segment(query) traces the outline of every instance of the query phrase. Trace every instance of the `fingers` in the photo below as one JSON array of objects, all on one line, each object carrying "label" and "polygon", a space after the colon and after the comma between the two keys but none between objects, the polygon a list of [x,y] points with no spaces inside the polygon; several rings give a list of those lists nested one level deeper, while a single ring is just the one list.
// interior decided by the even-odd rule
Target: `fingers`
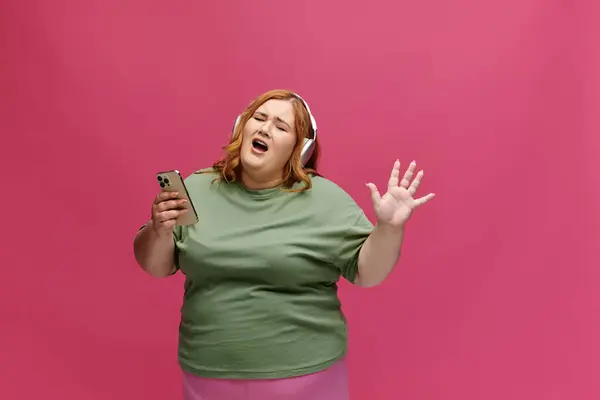
[{"label": "fingers", "polygon": [[189,202],[185,199],[177,199],[178,192],[172,192],[166,191],[158,194],[155,198],[152,208],[152,219],[159,226],[161,230],[166,229],[172,229],[175,224],[175,220],[188,211],[184,206]]},{"label": "fingers", "polygon": [[375,184],[371,183],[367,183],[366,185],[369,189],[371,194],[371,198],[374,205],[374,206],[378,206],[381,200],[381,196]]},{"label": "fingers", "polygon": [[400,161],[396,160],[393,167],[388,183],[388,192],[391,188],[398,187],[399,177]]},{"label": "fingers", "polygon": [[416,167],[416,161],[412,161],[409,165],[407,170],[403,176],[401,181],[399,182],[400,161],[396,160],[394,164],[390,178],[388,184],[388,190],[398,186],[405,188],[405,189],[409,188],[410,183],[412,178],[413,178]]},{"label": "fingers", "polygon": [[178,194],[178,192],[168,191],[163,191],[165,192],[161,192],[155,197],[154,204],[158,204],[163,201],[170,199],[172,199],[177,198]]},{"label": "fingers", "polygon": [[169,210],[183,208],[187,202],[187,200],[183,199],[180,199],[176,200],[166,200],[154,205],[154,207],[157,211],[158,212],[168,211]]},{"label": "fingers", "polygon": [[155,214],[155,220],[159,223],[177,219],[177,218],[189,210],[185,209],[173,209],[171,210],[160,212]]},{"label": "fingers", "polygon": [[435,197],[435,193],[431,193],[427,195],[415,200],[416,207],[418,207],[426,203]]},{"label": "fingers", "polygon": [[153,214],[157,219],[162,220],[176,218],[181,214],[177,214],[178,211],[186,210],[184,207],[188,200],[182,199],[177,200],[167,200],[153,205]]},{"label": "fingers", "polygon": [[420,184],[423,176],[424,175],[424,171],[422,170],[418,172],[415,178],[408,188],[409,193],[412,195],[414,195]]},{"label": "fingers", "polygon": [[403,177],[401,183],[400,181],[400,186],[406,189],[407,188],[409,187],[410,182],[413,177],[416,166],[416,162],[412,161],[409,165],[409,166]]}]

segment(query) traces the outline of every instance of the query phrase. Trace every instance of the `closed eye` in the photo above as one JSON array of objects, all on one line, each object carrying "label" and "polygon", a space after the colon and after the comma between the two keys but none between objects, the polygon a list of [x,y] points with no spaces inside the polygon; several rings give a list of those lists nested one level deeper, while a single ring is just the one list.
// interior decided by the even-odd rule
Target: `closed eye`
[{"label": "closed eye", "polygon": [[[267,116],[259,112],[258,112],[252,116],[253,119],[260,122],[264,122],[267,120]],[[279,121],[278,122],[276,126],[278,130],[282,131],[287,132],[289,128],[288,128],[286,124],[282,124],[283,121],[279,118],[275,119]]]}]

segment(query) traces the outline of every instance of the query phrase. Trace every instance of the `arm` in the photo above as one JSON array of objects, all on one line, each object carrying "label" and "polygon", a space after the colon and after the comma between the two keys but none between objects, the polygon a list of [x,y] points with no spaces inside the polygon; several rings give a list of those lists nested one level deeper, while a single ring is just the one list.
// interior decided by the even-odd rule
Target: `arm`
[{"label": "arm", "polygon": [[181,207],[188,201],[184,199],[177,199],[178,192],[165,191],[158,194],[155,199],[152,205],[152,219],[137,234],[134,240],[134,254],[137,262],[146,272],[155,277],[165,277],[174,273],[176,269],[175,262],[175,253],[174,232],[177,218],[188,210]]},{"label": "arm", "polygon": [[157,277],[165,277],[171,275],[175,269],[175,248],[172,233],[158,234],[152,225],[154,223],[150,220],[145,227],[138,232],[134,240],[134,252],[136,260],[140,267],[152,276]]},{"label": "arm", "polygon": [[371,183],[367,184],[370,190],[376,216],[378,221],[374,230],[368,237],[360,249],[358,263],[358,269],[356,284],[366,287],[374,286],[383,282],[392,271],[400,256],[404,234],[405,226],[415,209],[435,197],[433,193],[417,199],[413,197],[423,177],[423,171],[419,171],[411,184],[416,166],[414,160],[409,166],[400,183],[399,174],[400,162],[396,160],[388,184],[388,192],[381,196],[375,185]]},{"label": "arm", "polygon": [[404,233],[403,227],[395,228],[378,223],[372,232],[362,246],[359,253],[358,264],[358,272],[355,280],[355,284],[362,287],[372,287],[381,283],[389,276],[400,257]]}]

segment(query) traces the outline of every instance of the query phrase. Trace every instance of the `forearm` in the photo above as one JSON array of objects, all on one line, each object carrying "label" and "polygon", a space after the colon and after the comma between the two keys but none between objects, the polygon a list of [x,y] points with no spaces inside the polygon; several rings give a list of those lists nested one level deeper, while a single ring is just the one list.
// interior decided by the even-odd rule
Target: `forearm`
[{"label": "forearm", "polygon": [[153,228],[151,220],[142,230],[138,232],[134,240],[134,252],[136,260],[142,269],[151,275],[157,277],[165,277],[171,274],[174,269],[174,254],[175,248],[172,234],[159,236]]},{"label": "forearm", "polygon": [[365,287],[370,287],[375,286],[383,282],[392,271],[400,257],[401,249],[404,233],[404,228],[393,228],[383,225],[377,224],[373,231],[369,236],[363,245],[359,253],[358,270],[358,275],[355,283],[360,286]]}]

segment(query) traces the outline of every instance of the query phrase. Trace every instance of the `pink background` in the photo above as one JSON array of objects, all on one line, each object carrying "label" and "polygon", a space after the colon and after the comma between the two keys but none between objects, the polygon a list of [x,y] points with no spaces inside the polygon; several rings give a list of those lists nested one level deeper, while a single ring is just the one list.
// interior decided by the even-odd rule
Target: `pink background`
[{"label": "pink background", "polygon": [[404,400],[592,400],[600,398],[600,219],[599,215],[600,89],[599,5],[597,1],[495,0],[351,1],[241,1],[92,0],[0,1],[0,111],[3,171],[0,300],[0,399],[179,399],[180,374],[176,360],[177,327],[183,276],[160,280],[148,277],[135,265],[131,242],[138,226],[146,220],[156,188],[154,172],[176,167],[186,174],[214,162],[227,138],[235,116],[257,95],[272,88],[292,88],[307,98],[318,121],[323,149],[322,172],[345,188],[373,218],[366,181],[383,186],[396,157],[406,164],[414,158],[426,172],[422,193],[434,191],[438,197],[415,215],[408,230],[402,262],[384,286],[368,290],[342,285],[342,297],[351,328],[351,399]]}]

